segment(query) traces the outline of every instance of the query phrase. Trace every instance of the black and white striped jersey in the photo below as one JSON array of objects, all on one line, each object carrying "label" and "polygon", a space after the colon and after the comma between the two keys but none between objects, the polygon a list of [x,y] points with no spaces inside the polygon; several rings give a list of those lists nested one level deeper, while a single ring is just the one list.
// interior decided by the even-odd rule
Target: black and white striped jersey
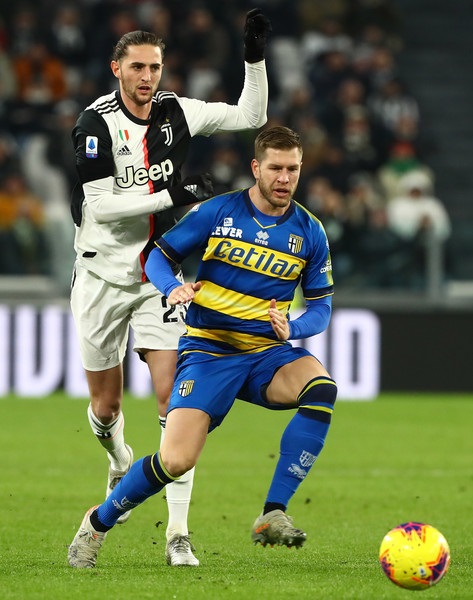
[{"label": "black and white striped jersey", "polygon": [[182,166],[186,158],[190,141],[194,135],[208,135],[220,131],[233,131],[261,127],[266,120],[267,96],[266,64],[262,62],[253,64],[245,63],[245,83],[238,104],[208,103],[199,100],[180,97],[171,92],[162,91],[156,93],[148,120],[138,119],[127,110],[118,91],[100,97],[80,114],[72,135],[80,184],[73,195],[72,212],[76,228],[75,247],[78,261],[86,268],[109,282],[126,285],[145,280],[143,265],[153,240],[158,238],[174,221],[171,199],[166,189],[180,182]]}]

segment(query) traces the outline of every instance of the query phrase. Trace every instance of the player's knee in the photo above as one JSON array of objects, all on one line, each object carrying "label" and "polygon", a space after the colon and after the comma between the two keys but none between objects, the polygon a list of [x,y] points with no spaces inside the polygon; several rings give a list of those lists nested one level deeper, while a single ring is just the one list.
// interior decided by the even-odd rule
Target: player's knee
[{"label": "player's knee", "polygon": [[96,419],[100,423],[105,426],[111,425],[113,423],[119,418],[121,411],[121,404],[118,400],[115,402],[103,401],[95,400],[90,403],[88,410],[89,418],[92,417]]},{"label": "player's knee", "polygon": [[163,464],[167,472],[173,477],[180,477],[195,466],[195,461],[193,457],[187,456],[180,454],[167,454],[164,456],[162,456]]},{"label": "player's knee", "polygon": [[337,387],[335,381],[327,377],[316,377],[307,383],[297,398],[299,408],[298,412],[310,418],[327,423],[330,423],[337,395]]}]

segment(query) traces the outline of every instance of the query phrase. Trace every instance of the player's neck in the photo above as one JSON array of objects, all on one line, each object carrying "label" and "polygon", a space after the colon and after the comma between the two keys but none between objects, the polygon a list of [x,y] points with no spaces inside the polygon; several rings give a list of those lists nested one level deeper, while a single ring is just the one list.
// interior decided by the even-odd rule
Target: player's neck
[{"label": "player's neck", "polygon": [[257,188],[257,186],[253,186],[253,187],[249,189],[249,193],[250,199],[255,208],[260,212],[265,215],[273,217],[278,217],[284,215],[289,208],[290,202],[284,205],[278,206],[272,204],[261,194]]},{"label": "player's neck", "polygon": [[143,105],[138,105],[125,94],[121,94],[122,100],[127,110],[135,117],[142,120],[148,120],[151,111],[152,103],[151,101]]}]

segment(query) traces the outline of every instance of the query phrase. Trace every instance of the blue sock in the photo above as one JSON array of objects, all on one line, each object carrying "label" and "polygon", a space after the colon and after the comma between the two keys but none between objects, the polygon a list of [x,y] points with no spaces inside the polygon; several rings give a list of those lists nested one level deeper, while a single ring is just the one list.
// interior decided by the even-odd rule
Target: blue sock
[{"label": "blue sock", "polygon": [[275,505],[281,506],[285,510],[290,500],[307,474],[323,448],[330,424],[337,392],[335,381],[325,377],[319,377],[310,381],[301,392],[298,398],[299,409],[286,427],[280,442],[280,455],[265,504],[265,513]]},{"label": "blue sock", "polygon": [[[164,488],[166,484],[179,479],[169,475],[163,466],[159,453],[137,460],[132,466],[130,470],[120,481],[108,497],[94,512],[91,516],[92,522],[96,529],[108,529],[114,526],[121,515],[139,505],[149,497],[157,493]],[[93,521],[96,516],[99,523]]]}]

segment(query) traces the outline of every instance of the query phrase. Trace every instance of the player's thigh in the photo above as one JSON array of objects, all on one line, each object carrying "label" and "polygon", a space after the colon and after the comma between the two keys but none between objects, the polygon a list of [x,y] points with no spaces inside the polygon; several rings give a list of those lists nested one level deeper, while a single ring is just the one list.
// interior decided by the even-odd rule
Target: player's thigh
[{"label": "player's thigh", "polygon": [[160,453],[166,469],[173,475],[180,474],[187,471],[195,465],[200,455],[205,443],[210,423],[210,419],[209,415],[201,410],[189,408],[177,408],[170,413],[167,419],[166,428],[166,434],[160,448]]},{"label": "player's thigh", "polygon": [[291,408],[297,406],[297,397],[306,383],[317,376],[328,376],[327,372],[321,363],[306,349],[299,347],[293,347],[289,344],[283,344],[265,351],[259,355],[255,355],[253,368],[247,382],[240,392],[239,398],[269,408]]},{"label": "player's thigh", "polygon": [[75,267],[75,276],[71,292],[71,308],[76,328],[81,358],[84,368],[89,371],[101,371],[113,368],[122,363],[126,350],[130,313],[126,291],[110,284],[80,266]]},{"label": "player's thigh", "polygon": [[160,411],[160,416],[165,416],[165,409],[167,406],[173,385],[177,359],[177,350],[150,350],[145,352],[144,357],[150,371],[153,386]]},{"label": "player's thigh", "polygon": [[134,351],[144,355],[147,350],[177,350],[179,339],[185,331],[185,306],[169,306],[166,297],[157,290],[150,282],[141,284],[139,301],[135,304],[131,318],[131,325],[134,335]]},{"label": "player's thigh", "polygon": [[293,404],[300,393],[309,381],[318,377],[330,377],[324,366],[314,356],[303,356],[282,366],[277,370],[266,389],[266,398],[269,403],[281,405]]}]

